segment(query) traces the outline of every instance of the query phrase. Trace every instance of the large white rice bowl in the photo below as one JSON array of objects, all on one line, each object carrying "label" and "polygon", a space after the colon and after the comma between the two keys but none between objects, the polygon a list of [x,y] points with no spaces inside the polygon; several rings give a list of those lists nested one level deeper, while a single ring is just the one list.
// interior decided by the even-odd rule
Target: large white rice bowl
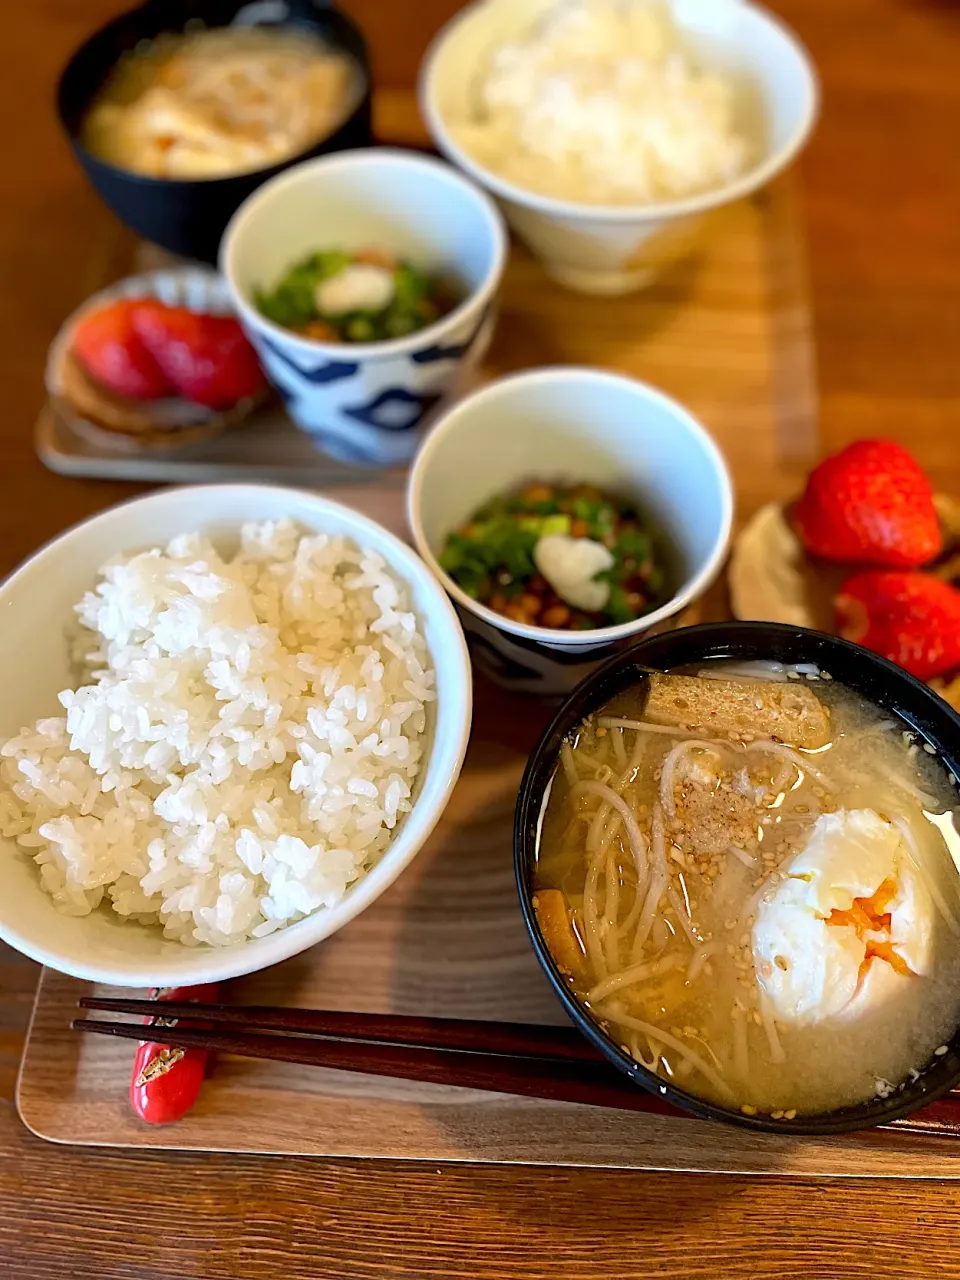
[{"label": "large white rice bowl", "polygon": [[168,986],[217,981],[271,965],[327,937],[373,901],[411,860],[435,826],[460,771],[471,719],[470,674],[462,632],[442,591],[417,556],[384,529],[350,509],[306,493],[258,486],[233,485],[171,490],[112,509],[64,534],[33,557],[0,590],[0,657],[4,674],[0,712],[0,937],[36,960],[79,977],[124,986]]}]

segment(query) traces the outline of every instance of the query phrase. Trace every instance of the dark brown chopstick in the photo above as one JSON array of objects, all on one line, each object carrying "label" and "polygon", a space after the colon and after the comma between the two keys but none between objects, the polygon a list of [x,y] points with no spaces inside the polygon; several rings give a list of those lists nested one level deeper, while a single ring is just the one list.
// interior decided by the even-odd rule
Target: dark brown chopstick
[{"label": "dark brown chopstick", "polygon": [[[195,1021],[218,1021],[228,1029],[220,1031],[182,1025],[162,1028],[162,1043],[393,1078],[634,1111],[679,1116],[687,1114],[630,1082],[584,1042],[589,1057],[544,1056],[537,1038],[542,1030],[563,1038],[578,1034],[567,1029],[346,1013],[99,998],[83,998],[79,1005],[155,1016],[162,1012]],[[458,1028],[480,1028],[488,1035],[505,1027],[531,1036],[541,1052],[511,1056],[502,1051],[478,1052],[449,1047],[468,1038],[458,1034]],[[917,1114],[885,1126],[932,1136],[952,1136],[960,1132],[960,1122],[946,1099]],[[357,1039],[326,1038],[340,1033],[325,1029],[318,1037],[246,1033],[229,1030],[229,1025],[250,1026],[249,1014],[257,1015],[260,1027],[307,1021],[328,1029],[353,1023]],[[81,1019],[72,1024],[76,1030],[137,1041],[148,1031],[142,1023],[118,1023]],[[377,1042],[375,1036],[423,1034],[440,1024],[449,1046]]]},{"label": "dark brown chopstick", "polygon": [[513,1056],[545,1057],[602,1063],[602,1057],[574,1028],[467,1020],[254,1006],[241,1006],[141,999],[85,997],[78,1001],[79,1007],[99,1011],[166,1018],[181,1018],[250,1030],[288,1031],[311,1036]]},{"label": "dark brown chopstick", "polygon": [[[471,1052],[443,1048],[251,1033],[232,1031],[214,1031],[178,1026],[162,1029],[163,1043],[176,1047],[192,1048],[401,1079],[629,1110],[650,1110],[652,1099],[601,1059],[595,1061]],[[143,1039],[144,1025],[79,1019],[72,1024],[75,1030],[133,1040]],[[207,1018],[207,1006],[190,1005],[190,1017]],[[149,1002],[156,1014],[157,1002]]]}]

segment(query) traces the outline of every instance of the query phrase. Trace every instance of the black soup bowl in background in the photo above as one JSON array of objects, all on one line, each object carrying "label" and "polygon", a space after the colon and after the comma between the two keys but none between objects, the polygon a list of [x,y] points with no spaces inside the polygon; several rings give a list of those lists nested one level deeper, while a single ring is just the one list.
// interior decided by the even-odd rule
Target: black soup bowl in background
[{"label": "black soup bowl in background", "polygon": [[[222,232],[238,206],[261,184],[296,163],[325,153],[372,144],[370,70],[363,37],[350,19],[322,0],[162,0],[153,0],[117,18],[96,32],[77,50],[61,75],[56,96],[59,116],[74,153],[95,189],[112,211],[140,236],[180,255],[215,263]],[[94,98],[123,54],[164,33],[178,33],[193,25],[216,28],[235,24],[300,27],[318,35],[326,44],[351,56],[360,77],[356,101],[340,126],[311,147],[269,167],[218,178],[189,180],[155,178],[121,169],[92,155],[80,141],[81,124]]]},{"label": "black soup bowl in background", "polygon": [[795,627],[761,622],[732,622],[696,626],[650,637],[600,667],[574,690],[544,732],[528,762],[518,798],[514,843],[515,869],[523,915],[536,955],[562,1005],[580,1031],[609,1061],[645,1089],[698,1116],[780,1135],[826,1135],[858,1130],[899,1119],[929,1104],[960,1083],[960,1029],[954,1034],[946,1054],[934,1058],[913,1082],[907,1082],[890,1096],[825,1113],[799,1115],[793,1120],[775,1119],[713,1104],[663,1079],[634,1060],[597,1023],[576,996],[552,958],[537,923],[532,901],[540,824],[549,786],[558,767],[561,744],[588,716],[599,711],[610,699],[643,681],[646,669],[659,671],[720,659],[744,661],[769,660],[788,664],[812,664],[897,718],[933,749],[940,761],[956,777],[960,777],[960,715],[935,693],[891,662],[839,638]]}]

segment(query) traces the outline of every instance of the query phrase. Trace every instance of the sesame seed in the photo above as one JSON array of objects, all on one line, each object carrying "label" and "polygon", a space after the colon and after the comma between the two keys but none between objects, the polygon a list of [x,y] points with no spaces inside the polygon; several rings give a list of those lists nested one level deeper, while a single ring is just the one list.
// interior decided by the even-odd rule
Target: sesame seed
[{"label": "sesame seed", "polygon": [[936,749],[929,743],[923,743],[923,751],[931,755],[936,755]]},{"label": "sesame seed", "polygon": [[757,1114],[757,1108],[749,1104],[744,1104],[741,1106],[741,1110],[745,1115],[754,1116]]},{"label": "sesame seed", "polygon": [[771,1114],[771,1118],[775,1120],[783,1119],[784,1115],[784,1111],[781,1109],[777,1109],[779,1110],[774,1110]]},{"label": "sesame seed", "polygon": [[796,680],[800,680],[800,674],[793,670],[788,670],[787,675],[788,679]]},{"label": "sesame seed", "polygon": [[942,1045],[934,1050],[935,1056],[942,1056],[949,1052],[949,1046],[945,1045]]},{"label": "sesame seed", "polygon": [[795,1118],[797,1114],[797,1110],[794,1108],[784,1111],[784,1118],[791,1120]]}]

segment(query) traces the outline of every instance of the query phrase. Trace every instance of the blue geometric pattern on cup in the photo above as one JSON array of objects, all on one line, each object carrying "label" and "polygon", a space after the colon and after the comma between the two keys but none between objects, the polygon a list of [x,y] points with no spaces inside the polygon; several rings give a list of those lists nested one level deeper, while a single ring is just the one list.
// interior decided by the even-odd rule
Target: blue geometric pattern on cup
[{"label": "blue geometric pattern on cup", "polygon": [[359,363],[350,361],[334,360],[311,369],[305,369],[292,359],[285,351],[272,341],[259,334],[259,341],[283,364],[311,385],[323,385],[353,377],[360,369]]},{"label": "blue geometric pattern on cup", "polygon": [[[339,457],[341,461],[350,462],[365,466],[381,464],[383,460],[375,444],[375,440],[371,440],[372,448],[366,446],[355,439],[346,439],[343,435],[312,427],[303,429],[314,444]],[[276,388],[292,417],[296,413],[298,397],[295,393],[275,383]]]},{"label": "blue geometric pattern on cup", "polygon": [[345,415],[365,425],[388,431],[406,431],[415,427],[427,411],[433,407],[442,397],[437,393],[418,394],[402,388],[390,388],[379,393],[371,402],[351,407],[343,406],[340,411]]},{"label": "blue geometric pattern on cup", "polygon": [[482,309],[476,326],[467,339],[461,343],[444,346],[437,344],[412,354],[411,359],[414,364],[425,364],[448,360],[456,360],[462,358],[470,349],[479,335],[489,312],[489,306]]}]

